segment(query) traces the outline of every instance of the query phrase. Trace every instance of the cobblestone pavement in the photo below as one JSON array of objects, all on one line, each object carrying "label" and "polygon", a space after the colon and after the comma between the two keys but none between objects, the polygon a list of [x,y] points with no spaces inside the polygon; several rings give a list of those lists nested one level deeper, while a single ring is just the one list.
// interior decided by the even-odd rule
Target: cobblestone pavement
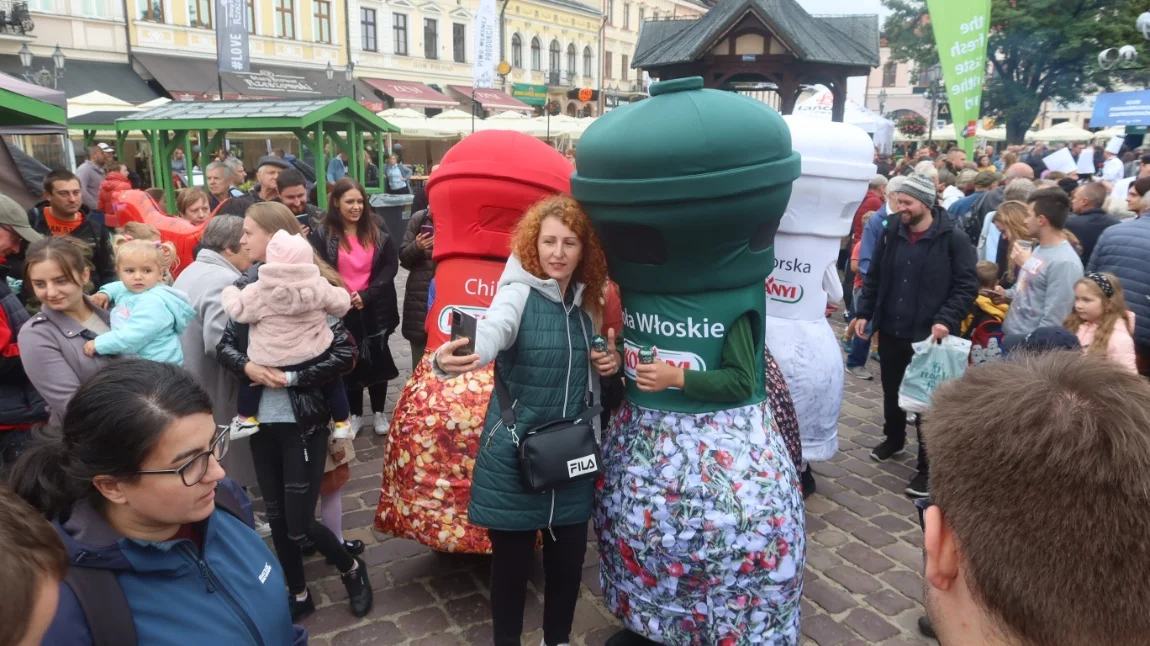
[{"label": "cobblestone pavement", "polygon": [[[915,508],[902,491],[912,474],[917,446],[911,444],[900,458],[881,465],[870,460],[868,452],[881,438],[881,393],[876,362],[870,362],[875,381],[862,381],[847,375],[840,424],[840,450],[832,461],[814,465],[819,491],[807,501],[808,560],[802,605],[803,643],[824,646],[847,644],[934,644],[918,634],[916,621],[922,613],[921,538]],[[358,620],[349,613],[344,589],[334,569],[316,556],[305,565],[319,610],[304,621],[315,646],[401,645],[420,646],[484,646],[492,642],[488,602],[489,558],[436,553],[410,540],[375,535],[371,528],[378,500],[384,441],[367,424],[355,442],[358,455],[343,495],[345,538],[362,540],[368,545],[364,555],[375,592],[375,605],[369,616]],[[572,637],[572,646],[601,646],[619,625],[601,603],[596,545],[591,542],[586,555],[582,594],[577,606]],[[542,563],[538,558],[526,609],[524,645],[534,646],[542,639]],[[389,415],[410,372],[410,347],[397,331],[390,342],[401,376],[390,385],[386,411]],[[401,302],[406,273],[402,269],[397,279]],[[842,332],[841,314],[831,316],[837,333]]]}]

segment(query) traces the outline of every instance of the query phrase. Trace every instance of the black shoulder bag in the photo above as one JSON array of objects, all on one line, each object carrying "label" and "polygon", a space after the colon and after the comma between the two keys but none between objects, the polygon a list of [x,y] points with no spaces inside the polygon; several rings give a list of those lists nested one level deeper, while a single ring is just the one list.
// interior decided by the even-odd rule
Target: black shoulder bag
[{"label": "black shoulder bag", "polygon": [[[505,426],[510,433],[517,448],[521,481],[526,491],[536,493],[559,488],[596,478],[602,471],[599,445],[594,434],[593,422],[603,408],[594,400],[591,380],[593,376],[590,366],[590,349],[584,328],[584,339],[588,349],[588,390],[591,394],[592,405],[576,418],[566,418],[545,423],[520,435],[517,430],[514,403],[497,369],[495,371],[495,390],[501,409],[501,421],[492,432],[497,432],[499,425]],[[582,314],[579,321],[583,328]]]}]

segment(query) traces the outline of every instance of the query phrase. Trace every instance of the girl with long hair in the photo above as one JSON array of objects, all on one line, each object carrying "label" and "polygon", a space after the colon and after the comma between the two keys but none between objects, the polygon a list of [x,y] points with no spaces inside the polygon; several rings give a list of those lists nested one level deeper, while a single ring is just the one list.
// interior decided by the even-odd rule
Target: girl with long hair
[{"label": "girl with long hair", "polygon": [[[478,322],[473,355],[455,356],[469,339],[452,340],[436,350],[431,363],[436,374],[443,378],[464,374],[494,361],[496,377],[506,385],[520,429],[530,429],[551,421],[577,416],[588,408],[598,395],[599,381],[593,374],[614,375],[621,362],[610,337],[608,352],[593,352],[590,341],[598,328],[593,321],[602,316],[607,277],[606,258],[589,219],[577,202],[567,195],[544,199],[528,210],[516,227],[507,264],[485,318]],[[491,594],[495,646],[519,646],[521,638],[526,591],[535,545],[542,530],[545,585],[543,645],[556,646],[568,643],[579,589],[592,509],[593,482],[586,481],[544,494],[526,492],[520,479],[516,437],[501,425],[500,398],[493,397],[488,407],[474,469],[468,515],[470,523],[488,529],[493,551]]]},{"label": "girl with long hair", "polygon": [[1000,284],[1004,287],[1008,287],[1016,283],[1018,267],[1009,259],[1010,251],[1015,241],[1033,241],[1025,224],[1025,219],[1028,213],[1028,206],[1022,202],[1008,201],[1000,205],[992,221],[1002,234],[1000,238],[996,264],[998,265],[1000,274]]},{"label": "girl with long hair", "polygon": [[385,228],[380,218],[371,212],[363,186],[349,178],[343,178],[336,183],[330,196],[328,213],[322,225],[309,234],[309,240],[321,258],[337,271],[350,296],[352,308],[342,320],[360,347],[360,358],[354,371],[345,377],[351,413],[351,432],[353,439],[363,425],[364,389],[368,389],[373,415],[375,434],[386,435],[390,426],[384,411],[388,381],[399,376],[386,340],[399,324],[398,302],[394,281],[399,266],[398,247]]},{"label": "girl with long hair", "polygon": [[1085,353],[1104,356],[1109,360],[1118,363],[1137,375],[1135,344],[1132,335],[1134,328],[1134,315],[1128,311],[1121,283],[1113,274],[1090,272],[1076,282],[1074,288],[1075,298],[1074,309],[1064,322],[1064,328],[1075,333]]}]

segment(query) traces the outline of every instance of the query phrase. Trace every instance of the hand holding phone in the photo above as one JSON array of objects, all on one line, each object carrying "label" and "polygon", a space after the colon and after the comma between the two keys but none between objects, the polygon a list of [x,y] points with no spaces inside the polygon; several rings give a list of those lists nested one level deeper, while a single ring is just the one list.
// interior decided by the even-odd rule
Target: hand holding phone
[{"label": "hand holding phone", "polygon": [[475,339],[477,327],[477,318],[454,308],[451,314],[451,340],[454,341],[461,339],[466,339],[467,343],[453,351],[454,356],[467,356],[475,354]]}]

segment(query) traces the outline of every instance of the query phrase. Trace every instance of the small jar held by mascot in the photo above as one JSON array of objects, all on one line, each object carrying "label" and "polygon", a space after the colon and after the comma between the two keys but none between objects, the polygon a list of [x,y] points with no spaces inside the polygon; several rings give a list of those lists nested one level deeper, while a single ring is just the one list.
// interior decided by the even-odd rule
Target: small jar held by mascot
[{"label": "small jar held by mascot", "polygon": [[[799,605],[805,556],[804,513],[796,469],[773,422],[766,395],[763,284],[774,263],[773,238],[800,171],[800,156],[792,151],[790,133],[780,115],[766,105],[735,93],[702,89],[702,78],[687,78],[653,84],[650,99],[609,112],[582,135],[572,188],[600,233],[624,307],[624,352],[627,399],[603,437],[603,475],[598,488],[596,516],[605,602],[629,630],[663,644],[793,644],[799,640]],[[640,388],[636,374],[662,362],[683,370],[681,386]],[[740,383],[726,389],[714,377]]]},{"label": "small jar held by mascot", "polygon": [[[451,148],[427,183],[431,211],[435,214],[435,296],[426,320],[427,346],[432,351],[450,339],[450,315],[454,308],[481,318],[491,302],[510,251],[510,238],[522,214],[534,203],[552,194],[569,192],[571,165],[562,155],[539,140],[520,133],[493,130],[477,133]],[[493,389],[492,366],[445,381],[433,376],[426,357],[416,368],[397,401],[384,456],[381,495],[375,519],[376,531],[411,539],[442,552],[490,553],[487,531],[467,523],[472,471],[484,418]]]}]

